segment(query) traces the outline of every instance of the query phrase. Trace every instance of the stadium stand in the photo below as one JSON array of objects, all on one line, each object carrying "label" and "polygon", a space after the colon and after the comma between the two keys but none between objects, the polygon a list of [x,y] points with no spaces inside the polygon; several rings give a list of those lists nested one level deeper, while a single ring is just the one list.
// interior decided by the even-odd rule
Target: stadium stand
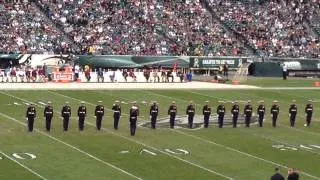
[{"label": "stadium stand", "polygon": [[144,1],[130,0],[80,0],[76,1],[70,0],[8,1],[0,0],[1,28],[0,42],[4,45],[0,48],[0,53],[33,53],[64,54],[72,52],[77,54],[140,55],[187,55],[222,56],[257,55],[273,57],[297,57],[320,58],[320,45],[319,40],[320,28],[319,1],[315,0],[223,0],[148,0]]},{"label": "stadium stand", "polygon": [[0,33],[0,44],[1,42],[0,51],[2,53],[49,53],[51,54],[56,53],[62,53],[61,48],[68,48],[68,43],[63,37],[61,32],[55,29],[54,26],[48,23],[43,15],[39,12],[37,8],[30,3],[26,2],[22,2],[4,1],[0,0],[0,22],[1,26]]},{"label": "stadium stand", "polygon": [[213,21],[211,15],[202,6],[199,1],[187,1],[183,0],[173,1],[143,1],[143,2],[132,0],[124,1],[120,1],[115,0],[111,1],[69,1],[52,3],[52,1],[42,0],[40,4],[48,16],[57,23],[63,26],[65,31],[70,34],[75,41],[82,44],[84,49],[91,47],[96,50],[95,54],[121,54],[144,55],[214,55],[237,55],[242,54],[242,47],[238,42],[235,37],[230,37],[221,25],[217,22]]},{"label": "stadium stand", "polygon": [[317,36],[313,35],[309,28],[305,18],[307,12],[304,11],[304,7],[312,7],[314,11],[313,10],[314,15],[319,13],[319,8],[316,8],[316,0],[313,5],[310,1],[304,1],[288,0],[284,1],[280,0],[261,1],[251,0],[222,0],[224,1],[209,0],[209,5],[220,19],[224,23],[230,28],[243,36],[257,49],[267,56],[290,57],[319,57],[319,40]]}]

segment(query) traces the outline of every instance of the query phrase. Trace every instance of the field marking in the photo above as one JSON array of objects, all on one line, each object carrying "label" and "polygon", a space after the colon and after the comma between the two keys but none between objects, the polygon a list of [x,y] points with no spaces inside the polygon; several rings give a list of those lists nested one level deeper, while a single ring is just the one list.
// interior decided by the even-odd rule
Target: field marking
[{"label": "field marking", "polygon": [[20,104],[16,102],[13,103],[13,104],[18,106],[22,105]]},{"label": "field marking", "polygon": [[[205,142],[216,145],[220,147],[222,147],[232,151],[237,152],[242,154],[262,161],[267,162],[274,165],[280,166],[284,168],[288,169],[288,167],[277,163],[275,162],[264,159],[250,154],[233,148],[231,147],[220,144],[214,142],[191,134],[174,129],[169,129],[172,131],[179,132],[177,133],[183,134],[187,136],[195,138],[204,142]],[[305,172],[301,171],[299,171],[303,174],[310,177],[315,179],[319,179],[320,180],[320,177],[317,177]],[[172,99],[172,97],[167,96],[160,94],[163,97],[167,97],[167,99]],[[187,101],[179,98],[174,98],[182,101]],[[157,93],[151,92],[153,93],[151,94],[159,94]],[[200,92],[199,94],[201,95]]]},{"label": "field marking", "polygon": [[[47,137],[63,144],[73,149],[86,155],[91,158],[104,164],[115,169],[136,179],[142,180],[142,178],[136,176],[114,165],[105,161],[100,159],[97,157],[74,146],[63,141],[48,134],[43,132],[43,131],[36,129],[35,130],[35,131]],[[24,126],[25,126],[25,124],[18,120],[12,117],[7,115],[0,112],[0,115],[4,117],[12,120]],[[0,93],[7,95],[11,97],[19,99],[26,102],[32,103],[31,101],[25,100],[16,96],[10,95],[12,94],[2,93],[0,90]],[[34,104],[41,107],[43,107],[40,105]]]},{"label": "field marking", "polygon": [[47,104],[41,101],[37,102],[42,105],[46,106]]},{"label": "field marking", "polygon": [[17,164],[27,170],[31,173],[35,175],[44,180],[48,180],[47,179],[38,173],[31,169],[25,165],[21,163],[13,158],[9,156],[2,151],[0,149],[0,154],[2,154],[4,156]]},{"label": "field marking", "polygon": [[[174,129],[169,129],[169,130],[191,137],[195,138],[204,142],[205,142],[216,145],[216,146],[224,148],[234,152],[236,152],[261,161],[274,165],[275,165],[288,169],[289,167],[277,163],[269,160],[264,159],[259,157],[233,148],[225,145],[216,143],[214,142],[200,137],[187,133]],[[320,180],[320,178],[312,175],[303,171],[299,171],[303,174],[309,177]],[[77,101],[84,101],[79,99],[78,99],[68,96],[55,92],[55,94],[59,94],[63,96],[63,97],[70,98]],[[182,101],[186,101],[178,98],[176,98],[174,99],[178,99]],[[163,97],[167,97],[169,96],[161,95]],[[91,103],[89,101],[88,104],[95,105]],[[154,92],[151,94],[159,94]],[[174,98],[169,98],[172,99]],[[113,133],[112,131],[111,133]],[[160,151],[161,153],[161,150]]]},{"label": "field marking", "polygon": [[258,137],[274,142],[289,146],[297,148],[301,150],[304,150],[312,153],[318,155],[320,155],[320,152],[313,151],[312,148],[301,148],[300,149],[301,145],[295,145],[279,140],[276,139],[271,137],[260,135],[253,133],[247,133],[252,135]]},{"label": "field marking", "polygon": [[[181,161],[185,163],[199,168],[203,170],[207,171],[211,173],[222,177],[226,179],[232,180],[234,179],[225,175],[200,165],[184,159],[161,150],[157,148],[146,144],[140,141],[122,135],[114,132],[102,127],[101,129],[115,136],[117,136],[140,145],[147,147],[153,150],[157,151],[161,153],[169,156],[173,158]],[[84,100],[74,98],[66,95],[62,94],[56,92],[48,91],[54,94],[59,95],[66,98],[72,99],[80,102]],[[85,123],[91,126],[95,127],[95,125],[87,121],[85,121]],[[90,106],[95,106],[94,104],[86,101],[83,101],[87,104],[92,105]],[[121,113],[124,115],[128,115],[129,114]],[[106,108],[106,110],[112,111],[111,110]]]}]

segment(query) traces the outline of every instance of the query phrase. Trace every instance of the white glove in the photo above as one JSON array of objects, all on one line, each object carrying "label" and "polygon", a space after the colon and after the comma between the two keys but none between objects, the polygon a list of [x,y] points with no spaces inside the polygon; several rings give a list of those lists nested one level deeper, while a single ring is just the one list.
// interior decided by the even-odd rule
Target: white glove
[{"label": "white glove", "polygon": [[28,118],[26,118],[26,121],[28,121]]}]

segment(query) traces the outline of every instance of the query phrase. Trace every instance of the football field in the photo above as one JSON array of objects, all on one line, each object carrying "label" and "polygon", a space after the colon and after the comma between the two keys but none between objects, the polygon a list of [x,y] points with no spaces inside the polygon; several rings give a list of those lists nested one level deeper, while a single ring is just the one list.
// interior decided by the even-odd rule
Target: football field
[{"label": "football field", "polygon": [[[0,91],[0,179],[21,179],[25,180],[38,179],[92,179],[96,180],[101,179],[131,179],[170,180],[177,179],[186,180],[190,179],[213,180],[226,179],[253,180],[268,179],[273,173],[275,167],[280,167],[281,173],[286,174],[288,167],[298,168],[302,180],[320,179],[320,90],[312,89],[296,89],[213,90],[76,90],[72,91],[56,90]],[[232,128],[227,120],[225,127],[221,129],[217,128],[215,112],[220,100],[226,101],[227,114],[230,114],[231,101],[238,100],[240,104],[241,114],[246,101],[251,99],[255,113],[259,100],[264,100],[267,109],[263,128],[259,128],[253,121],[250,128],[245,128],[241,120],[238,128]],[[128,112],[132,101],[137,101],[140,109],[140,114],[136,136],[130,136]],[[28,103],[33,103],[37,110],[37,117],[35,123],[35,131],[31,133],[27,132],[25,114]],[[191,99],[196,105],[197,115],[195,120],[196,128],[190,130],[186,128],[185,115],[186,107]],[[72,108],[72,116],[68,132],[63,132],[60,114],[65,101],[69,101]],[[156,131],[149,128],[149,113],[150,103],[154,100],[159,103],[160,113]],[[98,100],[102,100],[106,110],[101,131],[96,131],[95,124],[94,109]],[[47,101],[51,101],[54,108],[54,115],[51,132],[45,132],[45,122],[43,116],[43,109]],[[175,129],[168,129],[168,107],[174,99],[178,108],[179,122]],[[113,130],[113,120],[111,108],[115,100],[120,100],[122,109],[122,114],[119,131]],[[206,100],[210,101],[213,111],[212,121],[208,129],[202,128],[202,107]],[[88,115],[85,122],[85,129],[82,133],[78,129],[77,109],[81,101],[85,101],[88,111]],[[304,109],[308,99],[312,99],[314,104],[314,112],[311,127],[304,127],[305,119]],[[273,100],[279,100],[280,114],[276,128],[271,127],[270,108]],[[290,128],[288,110],[293,99],[297,100],[298,112],[296,127]]]}]

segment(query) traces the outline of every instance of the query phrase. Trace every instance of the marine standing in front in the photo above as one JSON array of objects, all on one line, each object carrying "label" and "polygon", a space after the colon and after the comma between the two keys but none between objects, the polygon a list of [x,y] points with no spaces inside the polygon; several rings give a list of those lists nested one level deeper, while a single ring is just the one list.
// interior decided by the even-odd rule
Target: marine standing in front
[{"label": "marine standing in front", "polygon": [[33,131],[34,121],[36,117],[36,110],[33,104],[30,104],[27,109],[26,114],[26,118],[28,122],[28,131],[31,132]]},{"label": "marine standing in front", "polygon": [[44,114],[46,126],[46,130],[49,131],[50,131],[51,127],[51,123],[53,116],[53,108],[50,101],[49,101],[47,105],[44,110]]},{"label": "marine standing in front", "polygon": [[61,113],[61,115],[63,119],[63,127],[64,131],[67,131],[69,126],[69,120],[71,116],[71,107],[69,106],[69,102],[65,102],[65,106],[63,106]]},{"label": "marine standing in front", "polygon": [[237,127],[237,123],[239,114],[240,109],[239,111],[239,106],[237,101],[233,102],[234,105],[232,107],[231,112],[232,118],[233,128],[236,128]]},{"label": "marine standing in front", "polygon": [[195,112],[195,108],[192,101],[191,101],[189,105],[187,106],[186,113],[188,116],[188,128],[192,129],[193,125],[193,123]]},{"label": "marine standing in front", "polygon": [[175,123],[175,119],[177,112],[177,107],[175,101],[172,101],[172,105],[170,106],[168,110],[168,114],[170,117],[169,124],[170,122],[170,128],[174,128]]},{"label": "marine standing in front", "polygon": [[121,115],[121,110],[120,101],[116,100],[114,104],[113,105],[112,109],[113,111],[114,125],[114,129],[117,130],[119,126],[119,123]]},{"label": "marine standing in front", "polygon": [[248,101],[244,108],[245,122],[246,127],[250,127],[250,125],[252,114],[252,110],[251,101]]},{"label": "marine standing in front", "polygon": [[136,102],[133,102],[133,104],[130,110],[130,114],[129,112],[130,116],[129,120],[130,122],[130,130],[131,136],[134,136],[136,131],[137,117],[138,119],[139,113],[139,109]]},{"label": "marine standing in front", "polygon": [[149,113],[151,121],[151,128],[154,129],[156,128],[156,123],[159,110],[157,103],[157,102],[154,101],[151,107],[150,106],[150,111]]},{"label": "marine standing in front", "polygon": [[208,128],[210,116],[211,114],[211,108],[208,103],[209,103],[209,101],[205,101],[205,105],[203,107],[204,124],[204,128]]},{"label": "marine standing in front", "polygon": [[82,131],[83,131],[84,127],[84,123],[87,113],[87,109],[85,105],[84,106],[84,102],[81,102],[81,104],[78,109],[78,114],[79,120],[78,124],[79,122],[78,126],[79,124],[79,130]]},{"label": "marine standing in front", "polygon": [[98,104],[95,109],[96,125],[97,130],[100,130],[101,129],[101,125],[104,114],[104,106],[102,105],[102,101],[98,101]]},{"label": "marine standing in front", "polygon": [[271,108],[271,111],[270,112],[272,116],[272,126],[275,127],[276,127],[277,120],[279,113],[280,109],[279,108],[278,101],[274,100],[276,101],[273,101],[274,103]]},{"label": "marine standing in front", "polygon": [[310,126],[312,118],[313,111],[313,107],[312,100],[308,100],[308,103],[305,108],[306,119],[306,123],[305,126]]},{"label": "marine standing in front", "polygon": [[223,123],[224,119],[225,111],[226,110],[224,105],[224,101],[220,101],[221,103],[217,108],[218,120],[219,128],[222,128],[223,127]]},{"label": "marine standing in front", "polygon": [[265,112],[265,108],[264,101],[260,101],[260,105],[258,106],[257,111],[258,117],[259,127],[263,127],[263,123]]},{"label": "marine standing in front", "polygon": [[293,127],[295,126],[296,117],[297,113],[297,105],[294,103],[297,101],[293,100],[291,106],[290,104],[289,112],[290,122],[290,126]]}]

